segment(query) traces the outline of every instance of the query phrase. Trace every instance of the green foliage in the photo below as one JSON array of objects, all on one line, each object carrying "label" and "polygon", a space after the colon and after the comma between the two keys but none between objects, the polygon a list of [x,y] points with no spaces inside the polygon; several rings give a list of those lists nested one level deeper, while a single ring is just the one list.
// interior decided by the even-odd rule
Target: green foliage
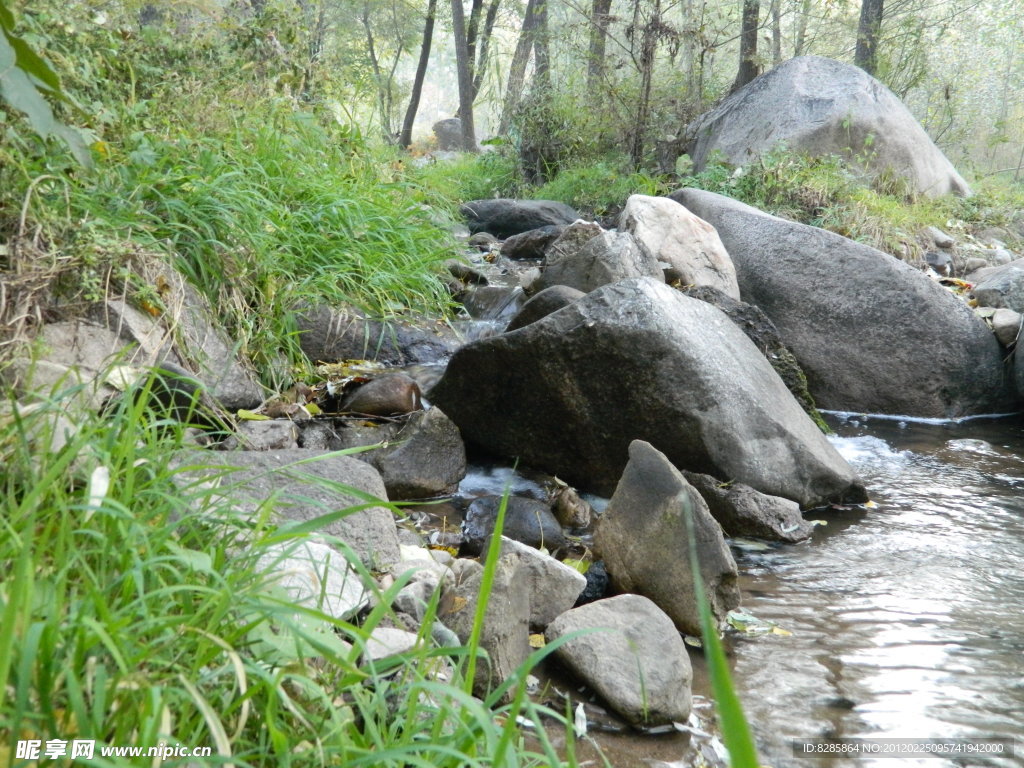
[{"label": "green foliage", "polygon": [[[296,606],[255,564],[273,546],[292,544],[348,511],[325,508],[322,517],[294,527],[278,526],[263,517],[242,521],[230,506],[231,474],[225,468],[219,490],[187,474],[197,468],[216,469],[217,453],[198,451],[174,465],[175,451],[183,447],[182,432],[152,400],[145,387],[97,417],[70,406],[88,393],[69,387],[28,407],[9,405],[0,415],[0,454],[5,470],[1,491],[7,500],[0,539],[0,685],[0,764],[13,762],[13,738],[84,738],[119,746],[154,746],[160,743],[213,747],[213,758],[192,760],[193,764],[403,766],[560,766],[540,721],[564,723],[564,718],[515,696],[510,705],[478,701],[465,694],[466,648],[435,648],[430,640],[435,600],[415,649],[371,663],[361,661],[371,631],[390,615],[390,604],[406,579],[377,594],[374,608],[356,624],[331,617],[317,608]],[[540,755],[525,744],[518,717],[534,723]],[[523,688],[529,666],[522,667],[511,684]],[[349,561],[368,584],[372,579],[355,557]],[[134,765],[132,760],[111,758],[105,765]]]},{"label": "green foliage", "polygon": [[57,118],[47,98],[54,100],[67,100],[57,75],[26,41],[15,34],[15,19],[4,0],[0,0],[0,95],[6,103],[24,115],[35,134],[44,140],[52,136],[64,142],[82,165],[91,165],[91,157],[80,133]]},{"label": "green foliage", "polygon": [[924,244],[919,234],[925,227],[954,228],[969,234],[973,229],[1009,223],[1024,202],[1023,187],[990,179],[980,184],[974,196],[967,198],[949,196],[941,198],[914,197],[908,194],[905,182],[890,175],[877,178],[869,185],[837,156],[813,157],[780,149],[767,154],[758,161],[738,169],[714,160],[702,172],[683,178],[682,184],[727,195],[771,213],[814,226],[821,227],[887,252],[901,259],[914,259],[922,256]]},{"label": "green foliage", "polygon": [[523,186],[516,160],[507,144],[499,144],[495,149],[483,152],[478,155],[460,155],[454,160],[432,160],[412,170],[411,175],[418,182],[425,199],[441,202],[453,210],[461,203],[471,200],[501,197],[515,197],[521,194]]},{"label": "green foliage", "polygon": [[616,214],[623,206],[631,194],[658,195],[667,194],[671,189],[666,180],[648,174],[628,171],[628,160],[623,158],[618,162],[612,159],[587,165],[565,167],[554,180],[530,191],[530,196],[537,199],[551,199],[565,202],[580,211],[599,216]]}]

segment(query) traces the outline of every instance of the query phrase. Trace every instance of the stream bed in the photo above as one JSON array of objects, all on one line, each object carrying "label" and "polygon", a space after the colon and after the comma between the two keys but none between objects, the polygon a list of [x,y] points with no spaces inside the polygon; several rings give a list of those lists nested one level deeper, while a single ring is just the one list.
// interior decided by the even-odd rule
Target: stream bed
[{"label": "stream bed", "polygon": [[828,738],[896,738],[1017,739],[1017,758],[964,755],[954,759],[925,759],[924,765],[1024,765],[1024,423],[1017,419],[975,420],[953,425],[833,416],[834,444],[865,480],[877,509],[832,513],[810,542],[739,557],[744,610],[790,631],[792,635],[741,639],[732,644],[735,679],[764,762],[775,767],[918,764],[915,758],[810,759],[794,754],[792,741]]}]

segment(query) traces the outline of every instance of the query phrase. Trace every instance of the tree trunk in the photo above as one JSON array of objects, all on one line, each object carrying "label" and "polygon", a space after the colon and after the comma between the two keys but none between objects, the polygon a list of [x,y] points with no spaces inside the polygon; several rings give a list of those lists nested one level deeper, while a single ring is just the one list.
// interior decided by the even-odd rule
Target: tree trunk
[{"label": "tree trunk", "polygon": [[479,40],[479,54],[476,65],[474,68],[473,87],[474,102],[479,93],[486,72],[490,43],[501,0],[492,0],[486,15],[483,32]]},{"label": "tree trunk", "polygon": [[535,60],[535,76],[538,87],[545,88],[550,87],[551,83],[550,68],[550,58],[548,24],[547,0],[539,0],[535,6],[534,12],[535,16],[535,23],[533,28]]},{"label": "tree trunk", "polygon": [[733,93],[754,79],[759,74],[757,58],[758,29],[759,23],[759,0],[743,0],[742,26],[740,41],[740,61],[737,76],[731,89]]},{"label": "tree trunk", "polygon": [[[655,55],[661,27],[660,9],[660,0],[655,0],[651,16],[643,27],[641,40],[640,59],[640,72],[641,76],[640,97],[630,143],[630,158],[634,169],[640,169],[643,159],[644,139],[650,112],[650,98],[655,62]],[[637,30],[634,34],[641,32]]]},{"label": "tree trunk", "polygon": [[770,8],[772,43],[772,62],[773,66],[778,66],[782,60],[781,40],[782,24],[780,4],[782,0],[772,0]]},{"label": "tree trunk", "polygon": [[858,29],[854,63],[873,77],[877,71],[877,49],[883,14],[883,6],[884,0],[862,0],[861,11]]},{"label": "tree trunk", "polygon": [[468,56],[467,42],[464,13],[462,0],[452,0],[451,5],[459,90],[459,114],[462,128],[463,150],[467,152],[476,152],[475,131],[473,121],[473,108],[472,81]]},{"label": "tree trunk", "polygon": [[381,124],[383,133],[386,138],[391,135],[390,117],[385,90],[385,80],[376,50],[375,42],[369,18],[370,7],[368,2],[364,2],[361,20],[364,26],[371,65],[377,87],[378,104],[381,114]]},{"label": "tree trunk", "polygon": [[471,78],[475,72],[476,53],[480,16],[483,4],[483,0],[472,0],[466,35],[467,57]]},{"label": "tree trunk", "polygon": [[605,68],[605,56],[611,4],[611,0],[593,0],[591,21],[589,55],[587,75],[587,87],[592,94],[604,78]]},{"label": "tree trunk", "polygon": [[807,24],[812,6],[812,0],[803,0],[799,12],[797,13],[795,37],[794,56],[800,56],[805,54]]},{"label": "tree trunk", "polygon": [[537,0],[528,0],[519,37],[510,67],[502,111],[499,123],[499,134],[506,134],[511,123],[511,119],[519,102],[521,96],[525,78],[525,73],[530,53],[533,49],[533,41],[534,11]]},{"label": "tree trunk", "polygon": [[404,119],[399,141],[400,146],[407,149],[412,144],[412,131],[418,109],[432,44],[432,37],[436,14],[436,0],[429,0],[424,26],[420,55],[415,74],[409,103]]}]

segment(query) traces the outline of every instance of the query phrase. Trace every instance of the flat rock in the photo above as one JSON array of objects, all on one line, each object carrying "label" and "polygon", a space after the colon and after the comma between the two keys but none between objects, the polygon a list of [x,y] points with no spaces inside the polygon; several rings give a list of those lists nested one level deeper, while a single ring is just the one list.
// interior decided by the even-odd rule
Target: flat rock
[{"label": "flat rock", "polygon": [[670,618],[651,601],[639,595],[621,595],[585,605],[563,614],[548,627],[545,635],[548,643],[576,632],[585,632],[556,649],[554,654],[615,710],[633,725],[651,726],[674,722],[685,723],[690,714],[692,670],[686,649]]},{"label": "flat rock", "polygon": [[[226,452],[186,451],[176,457],[174,463],[180,470],[174,477],[180,488],[219,479],[217,495],[227,499],[241,520],[262,516],[267,505],[272,509],[272,519],[280,525],[306,522],[332,513],[366,504],[365,499],[345,489],[349,488],[386,501],[387,495],[379,473],[369,465],[351,457],[300,449],[263,452],[241,451]],[[400,559],[395,519],[386,507],[372,506],[328,522],[319,529],[324,534],[336,537],[347,544],[368,568],[384,568]]]},{"label": "flat rock", "polygon": [[468,202],[460,207],[459,212],[466,220],[470,233],[487,232],[499,238],[506,238],[543,227],[553,225],[567,225],[580,218],[579,213],[569,206],[558,201],[542,200],[485,199]]}]

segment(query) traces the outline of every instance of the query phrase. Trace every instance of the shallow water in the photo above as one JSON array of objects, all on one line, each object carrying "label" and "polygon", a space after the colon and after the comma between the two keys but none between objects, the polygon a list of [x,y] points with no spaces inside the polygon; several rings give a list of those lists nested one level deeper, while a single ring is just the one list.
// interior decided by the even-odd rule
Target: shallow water
[{"label": "shallow water", "polygon": [[878,508],[832,513],[808,543],[740,557],[744,609],[793,633],[738,640],[733,647],[735,678],[765,763],[776,766],[917,764],[917,759],[812,760],[794,754],[792,741],[828,737],[1018,739],[1016,760],[964,755],[959,759],[927,759],[921,765],[1024,765],[1024,429],[1019,421],[974,421],[952,426],[848,419],[837,424],[834,444],[862,475]]},{"label": "shallow water", "polygon": [[[833,416],[834,444],[863,477],[877,508],[829,510],[809,515],[826,521],[807,543],[737,550],[744,611],[773,622],[792,635],[729,636],[734,678],[765,765],[839,768],[920,764],[929,768],[970,765],[1024,766],[1024,420],[1007,420],[933,424]],[[794,742],[838,738],[903,739],[957,738],[964,739],[1017,738],[1015,759],[962,754],[956,759],[811,758],[794,753]],[[595,734],[615,768],[687,766],[694,753],[685,735],[653,736]],[[465,495],[512,493],[543,497],[543,476],[494,465],[477,465],[461,487]],[[694,656],[695,694],[711,695],[699,654]],[[597,758],[585,748],[582,757]]]}]

